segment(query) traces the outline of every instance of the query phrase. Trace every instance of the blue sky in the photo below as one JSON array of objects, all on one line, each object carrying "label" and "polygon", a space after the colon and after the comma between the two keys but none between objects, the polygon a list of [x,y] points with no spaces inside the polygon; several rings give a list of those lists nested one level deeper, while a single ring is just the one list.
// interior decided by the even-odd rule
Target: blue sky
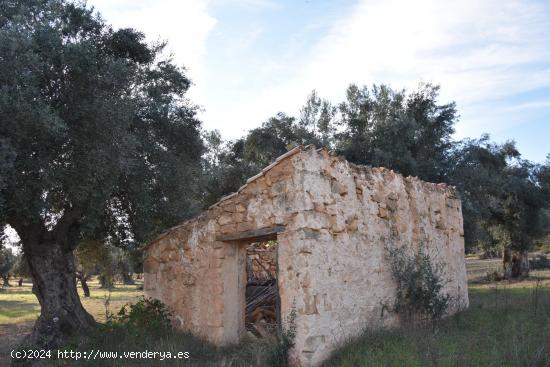
[{"label": "blue sky", "polygon": [[133,27],[144,31],[150,40],[166,39],[177,63],[184,65],[195,84],[189,94],[192,101],[202,106],[201,118],[206,129],[219,129],[223,137],[230,139],[238,137],[279,111],[296,114],[311,90],[316,89],[321,96],[335,102],[342,101],[348,83],[364,84],[386,83],[395,88],[415,88],[421,81],[441,84],[441,102],[456,101],[461,118],[456,127],[456,138],[475,137],[487,132],[498,142],[514,139],[525,158],[542,162],[550,151],[550,0],[472,0],[452,1],[430,0],[293,0],[90,0],[91,4],[115,27]]}]

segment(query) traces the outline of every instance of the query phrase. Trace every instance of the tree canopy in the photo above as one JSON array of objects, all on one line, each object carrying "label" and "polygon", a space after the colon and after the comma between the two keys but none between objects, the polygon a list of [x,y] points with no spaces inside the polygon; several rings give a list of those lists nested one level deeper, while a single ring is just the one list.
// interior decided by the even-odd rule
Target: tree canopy
[{"label": "tree canopy", "polygon": [[13,273],[17,260],[17,256],[13,253],[12,249],[3,247],[4,248],[0,248],[0,277],[3,281],[2,287],[6,286],[10,286],[9,279],[10,273]]},{"label": "tree canopy", "polygon": [[[141,243],[159,231],[193,214],[198,207],[195,194],[201,171],[201,159],[204,149],[200,134],[200,122],[195,118],[196,108],[184,97],[191,84],[183,68],[176,66],[171,59],[162,55],[163,44],[146,44],[143,34],[133,29],[113,29],[84,5],[62,0],[0,1],[0,224],[12,226],[18,233],[34,279],[35,289],[42,306],[42,313],[33,336],[43,327],[50,326],[55,330],[47,341],[54,344],[66,330],[74,331],[90,323],[83,310],[79,315],[64,315],[66,309],[80,309],[74,282],[72,252],[82,240],[99,240],[119,247],[131,242]],[[54,287],[66,287],[71,294],[60,301],[52,298],[62,293]],[[51,323],[55,317],[63,319],[65,330]],[[53,272],[67,274],[65,278]]]},{"label": "tree canopy", "polygon": [[[191,84],[184,70],[163,53],[164,43],[149,44],[142,33],[132,28],[114,29],[84,4],[63,0],[27,0],[19,1],[0,1],[0,227],[10,226],[17,232],[42,312],[28,342],[49,347],[59,346],[67,335],[89,331],[95,323],[81,305],[76,289],[75,272],[95,271],[92,254],[128,272],[140,266],[138,247],[158,232],[189,217],[238,187],[249,177],[297,144],[314,144],[331,148],[354,163],[386,167],[433,182],[446,182],[456,185],[462,197],[467,248],[501,252],[510,260],[513,253],[524,254],[544,232],[542,219],[550,201],[550,157],[544,165],[523,160],[514,143],[494,144],[487,136],[459,141],[451,139],[458,116],[454,102],[440,103],[438,85],[423,84],[413,91],[395,90],[383,84],[370,87],[350,86],[342,103],[333,104],[312,92],[296,117],[278,113],[240,139],[224,143],[219,133],[202,131],[196,107],[186,97]],[[79,245],[80,260],[75,264],[73,252]]]},{"label": "tree canopy", "polygon": [[252,130],[244,137],[223,146],[221,138],[217,135],[216,151],[209,167],[212,174],[204,187],[207,206],[211,204],[219,197],[237,189],[244,181],[291,147],[300,144],[314,144],[330,148],[353,163],[391,168],[405,175],[412,175],[431,182],[445,182],[456,185],[462,197],[466,245],[468,250],[480,250],[494,255],[503,251],[524,252],[532,247],[534,240],[544,234],[545,228],[542,224],[543,210],[550,202],[550,160],[544,165],[538,165],[523,159],[512,140],[501,145],[491,142],[488,134],[476,139],[453,140],[454,127],[459,119],[455,103],[439,103],[439,87],[429,84],[421,84],[415,91],[395,90],[385,85],[367,87],[349,86],[345,100],[337,105],[333,105],[313,92],[306,101],[297,118],[280,113],[264,122],[261,127]]}]

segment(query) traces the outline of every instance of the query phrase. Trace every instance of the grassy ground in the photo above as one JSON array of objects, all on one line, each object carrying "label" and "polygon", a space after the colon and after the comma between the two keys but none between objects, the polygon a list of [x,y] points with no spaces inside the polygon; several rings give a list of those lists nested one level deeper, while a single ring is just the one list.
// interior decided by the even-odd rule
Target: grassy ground
[{"label": "grassy ground", "polygon": [[488,259],[480,260],[476,258],[471,258],[466,261],[467,276],[469,282],[477,282],[481,280],[486,277],[487,273],[495,271],[499,271],[502,267],[502,263],[501,259]]},{"label": "grassy ground", "polygon": [[[32,285],[28,282],[24,282],[22,287],[16,286],[16,282],[12,281],[12,287],[4,288],[0,291],[0,325],[15,324],[24,322],[33,321],[37,318],[40,312],[40,308],[36,298],[32,291]],[[78,289],[83,304],[87,311],[91,313],[97,321],[104,322],[106,307],[112,311],[116,311],[125,303],[135,301],[142,293],[137,290],[139,281],[134,285],[129,286],[117,285],[111,291],[99,288],[99,283],[94,281],[89,282],[91,297],[85,298],[80,287]],[[107,300],[109,304],[106,305]]]},{"label": "grassy ground", "polygon": [[531,273],[530,279],[516,282],[484,282],[484,274],[498,268],[497,261],[487,260],[468,260],[469,293],[470,303],[469,309],[434,325],[425,328],[407,327],[389,331],[367,332],[359,338],[350,341],[336,352],[323,366],[327,367],[378,366],[527,366],[550,366],[550,271],[536,271]]},{"label": "grassy ground", "polygon": [[547,254],[550,253],[550,234],[547,235],[547,236],[541,239],[535,243],[535,248],[537,251],[547,253]]},{"label": "grassy ground", "polygon": [[[98,367],[133,366],[147,367],[151,366],[174,367],[205,367],[216,366],[239,367],[251,367],[284,366],[283,359],[279,357],[277,345],[271,342],[254,339],[245,339],[237,345],[228,347],[216,347],[193,336],[182,332],[170,332],[153,335],[149,333],[142,334],[139,329],[127,332],[123,329],[98,332],[83,348],[82,346],[77,350],[89,350],[116,351],[120,357],[123,352],[138,351],[136,352],[149,351],[169,352],[173,355],[185,352],[189,353],[189,358],[171,359],[160,360],[160,356],[154,359],[102,359],[96,360],[92,363],[83,360],[73,364],[76,366],[88,366],[92,365]],[[67,365],[63,363],[57,364],[53,363],[54,367]],[[68,349],[76,350],[75,346]]]},{"label": "grassy ground", "polygon": [[[22,287],[16,287],[16,281],[12,281],[12,287],[4,288],[0,289],[0,366],[4,366],[9,364],[9,352],[19,344],[24,336],[30,333],[34,321],[38,316],[40,312],[40,308],[36,298],[32,292],[32,285],[28,282],[24,282]],[[92,281],[89,284],[91,291],[91,297],[85,298],[80,287],[78,289],[83,305],[94,317],[98,322],[104,322],[106,309],[112,312],[118,311],[125,304],[129,302],[133,302],[143,293],[137,289],[139,284],[132,286],[116,285],[116,288],[110,291],[99,288],[99,283]]]},{"label": "grassy ground", "polygon": [[[501,261],[467,259],[470,302],[469,309],[430,328],[402,328],[390,331],[369,332],[339,348],[323,366],[495,366],[550,366],[550,271],[533,271],[530,279],[519,282],[488,282],[484,280],[486,274],[499,267]],[[246,340],[239,345],[231,348],[216,348],[184,333],[172,332],[156,335],[146,335],[137,330],[104,330],[92,336],[88,342],[77,349],[99,349],[106,351],[151,351],[190,352],[190,359],[154,360],[148,359],[120,360],[103,360],[90,363],[81,361],[74,365],[117,366],[273,366],[281,364],[269,362],[276,351],[272,344]],[[2,328],[15,332],[37,316],[36,302],[28,285],[22,289],[15,287],[0,294],[0,325],[0,348],[4,342],[2,338]],[[97,283],[92,283],[92,298],[82,300],[86,308],[100,321],[105,319],[105,302],[108,292],[98,289]],[[123,303],[135,301],[140,294],[136,286],[119,287],[111,293],[110,310],[116,312]],[[76,343],[71,349],[77,350]]]}]

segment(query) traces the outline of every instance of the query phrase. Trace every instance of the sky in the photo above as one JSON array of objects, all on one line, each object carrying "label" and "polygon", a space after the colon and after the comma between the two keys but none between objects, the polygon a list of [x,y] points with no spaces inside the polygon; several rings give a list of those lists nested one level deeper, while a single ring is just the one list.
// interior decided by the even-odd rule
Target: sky
[{"label": "sky", "polygon": [[[514,139],[524,158],[543,163],[550,152],[550,0],[218,0],[88,0],[88,5],[94,7],[114,28],[129,27],[144,31],[149,41],[167,40],[167,51],[178,65],[185,66],[193,84],[188,96],[201,108],[200,117],[206,130],[218,129],[226,140],[238,138],[279,112],[297,116],[308,95],[315,89],[321,97],[335,103],[343,101],[348,84],[367,85],[385,83],[396,89],[415,89],[422,81],[441,85],[440,103],[456,102],[460,118],[456,126],[455,139],[478,138],[485,132],[499,143]],[[9,238],[16,238],[15,232],[9,232]]]},{"label": "sky", "polygon": [[104,19],[115,27],[130,27],[142,30],[150,41],[166,40],[175,63],[186,66],[188,75],[194,83],[189,93],[191,100],[201,107],[200,117],[206,130],[218,129],[226,140],[238,138],[278,112],[296,115],[311,91],[315,89],[321,97],[336,103],[343,101],[348,84],[368,85],[384,83],[396,89],[415,89],[422,81],[441,85],[440,103],[455,101],[461,118],[456,127],[455,139],[476,138],[487,132],[497,142],[515,140],[523,157],[541,163],[550,152],[550,1],[546,0],[419,0],[153,0],[89,0],[88,4],[101,13]]}]

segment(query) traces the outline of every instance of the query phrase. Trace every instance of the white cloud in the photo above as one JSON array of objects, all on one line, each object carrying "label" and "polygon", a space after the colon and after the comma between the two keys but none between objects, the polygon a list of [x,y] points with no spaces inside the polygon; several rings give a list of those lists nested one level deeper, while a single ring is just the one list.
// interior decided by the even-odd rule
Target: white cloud
[{"label": "white cloud", "polygon": [[[468,115],[474,113],[474,106],[550,85],[550,8],[548,4],[529,1],[471,0],[455,1],[363,0],[349,14],[337,22],[328,33],[312,48],[306,59],[290,78],[267,86],[262,90],[242,93],[243,99],[223,106],[223,116],[215,110],[217,102],[211,104],[205,118],[229,136],[239,135],[242,128],[252,128],[280,109],[295,114],[309,91],[315,88],[323,96],[335,101],[341,100],[349,83],[367,84],[385,82],[397,88],[413,88],[421,81],[431,81],[442,85],[442,101],[456,100],[461,114]],[[483,130],[492,131],[509,127],[512,123],[487,119],[481,124],[462,123],[458,127],[459,135],[479,135]],[[238,122],[240,129],[216,123],[228,115]],[[491,112],[477,107],[475,111],[486,114]]]},{"label": "white cloud", "polygon": [[[332,17],[325,18],[324,22],[333,22],[332,26],[319,28],[320,38],[309,46],[302,39],[302,31],[313,25],[305,21],[302,30],[298,29],[286,40],[263,25],[263,17],[274,9],[288,6],[288,16],[292,16],[291,4],[272,0],[116,0],[91,0],[109,22],[118,27],[134,27],[144,31],[151,40],[167,39],[177,62],[185,64],[195,85],[189,93],[192,100],[207,109],[201,116],[207,129],[218,128],[226,138],[236,138],[280,110],[295,115],[311,89],[317,89],[320,95],[336,102],[343,99],[347,85],[352,82],[360,84],[387,83],[396,88],[414,88],[422,81],[431,81],[442,85],[442,101],[456,100],[463,119],[457,127],[457,136],[476,136],[485,131],[494,133],[522,122],[507,117],[504,107],[499,111],[490,110],[502,99],[538,88],[550,87],[550,6],[549,2],[525,0],[446,0],[361,0],[345,15],[335,21]],[[223,37],[224,49],[232,51],[222,56],[212,47],[206,55],[208,36],[218,21],[209,14],[209,8],[224,5],[240,11],[260,10],[249,33]],[[254,60],[248,59],[256,55],[243,51],[263,44],[267,36],[287,46],[281,54],[263,54]],[[510,106],[513,111],[535,106]],[[224,68],[228,60],[223,58],[231,57],[231,67]],[[208,71],[204,67],[207,56],[210,61]]]},{"label": "white cloud", "polygon": [[430,80],[442,84],[444,95],[464,103],[500,97],[550,84],[550,79],[528,74],[523,68],[516,68],[533,62],[550,61],[549,49],[545,45],[550,39],[543,33],[547,23],[536,22],[540,17],[539,9],[527,6],[519,2],[508,2],[506,7],[501,1],[483,1],[469,0],[457,2],[396,0],[392,1],[363,1],[349,20],[337,28],[321,44],[317,51],[330,50],[313,61],[305,68],[317,75],[333,65],[341,70],[322,87],[329,90],[351,81],[360,80],[366,82],[389,82],[397,86],[405,85],[410,87],[420,80]]},{"label": "white cloud", "polygon": [[231,5],[231,6],[243,8],[251,10],[260,9],[277,9],[282,6],[280,2],[273,0],[212,0],[217,5]]},{"label": "white cloud", "polygon": [[538,101],[535,101],[517,104],[506,108],[506,111],[516,111],[532,109],[549,108],[550,108],[550,100],[542,100]]},{"label": "white cloud", "polygon": [[239,0],[235,3],[245,6],[260,8],[268,8],[273,9],[278,8],[281,6],[278,2],[271,0]]},{"label": "white cloud", "polygon": [[157,0],[153,1],[145,0],[92,0],[87,3],[93,5],[107,22],[118,28],[129,27],[137,29],[145,33],[149,41],[166,40],[168,44],[166,51],[174,55],[174,60],[180,65],[184,65],[188,70],[188,75],[196,85],[190,91],[190,95],[196,103],[204,104],[205,98],[204,87],[205,73],[204,66],[205,48],[207,36],[216,24],[216,20],[207,12],[208,0]]}]

